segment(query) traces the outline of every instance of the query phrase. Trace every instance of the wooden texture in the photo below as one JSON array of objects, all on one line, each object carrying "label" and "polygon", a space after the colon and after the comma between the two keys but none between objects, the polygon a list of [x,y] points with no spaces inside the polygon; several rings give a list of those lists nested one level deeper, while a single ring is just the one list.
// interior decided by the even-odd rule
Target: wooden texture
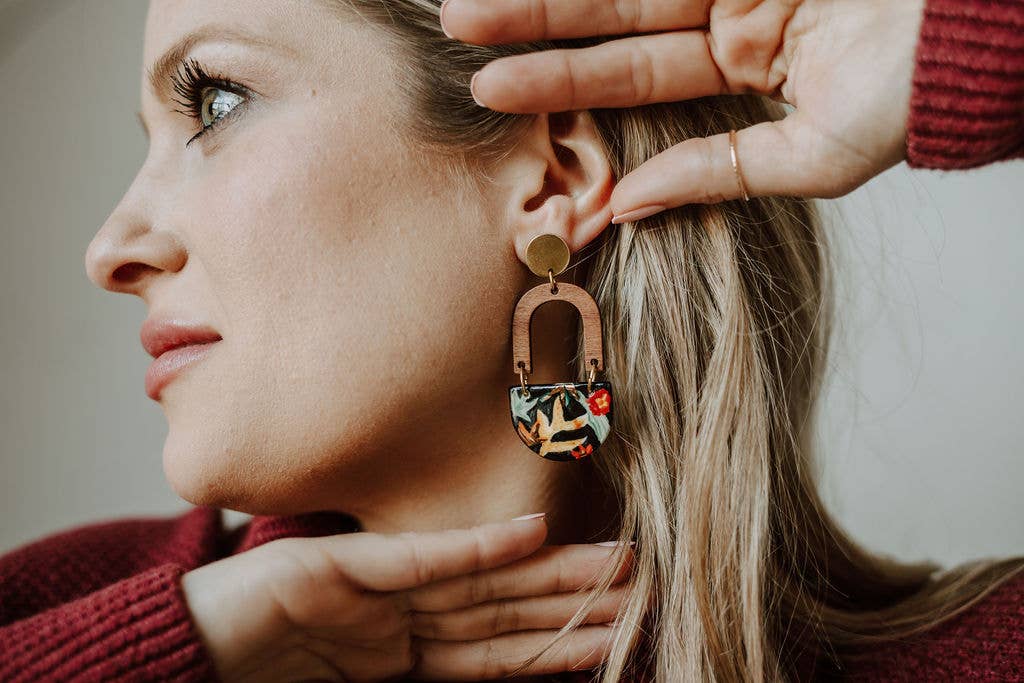
[{"label": "wooden texture", "polygon": [[557,283],[558,292],[552,295],[550,283],[545,282],[527,291],[518,302],[513,315],[512,325],[513,371],[518,373],[520,361],[524,364],[524,372],[528,374],[532,372],[530,326],[533,314],[538,306],[549,301],[564,301],[576,307],[579,312],[582,323],[587,372],[589,372],[591,358],[597,360],[596,371],[603,370],[603,350],[600,312],[596,303],[585,289],[569,283]]}]

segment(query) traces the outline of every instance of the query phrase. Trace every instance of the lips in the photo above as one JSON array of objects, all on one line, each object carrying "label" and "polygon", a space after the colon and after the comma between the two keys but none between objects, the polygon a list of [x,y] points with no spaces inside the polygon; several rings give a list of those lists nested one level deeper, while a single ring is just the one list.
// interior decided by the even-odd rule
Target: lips
[{"label": "lips", "polygon": [[167,319],[151,319],[144,322],[140,334],[141,341],[145,349],[154,359],[146,373],[145,386],[147,395],[154,400],[159,400],[162,389],[176,377],[182,369],[204,357],[214,343],[223,339],[217,331],[205,325],[184,323]]},{"label": "lips", "polygon": [[204,325],[157,318],[158,319],[148,319],[143,323],[140,333],[140,337],[143,347],[153,358],[157,358],[166,351],[183,346],[195,344],[203,344],[218,341],[222,339],[221,335],[211,327]]}]

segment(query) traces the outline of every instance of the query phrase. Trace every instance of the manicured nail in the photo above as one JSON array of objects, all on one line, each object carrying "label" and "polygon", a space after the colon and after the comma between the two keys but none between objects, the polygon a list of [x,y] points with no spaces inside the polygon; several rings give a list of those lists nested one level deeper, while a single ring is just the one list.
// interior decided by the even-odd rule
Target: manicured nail
[{"label": "manicured nail", "polygon": [[475,102],[482,107],[486,106],[480,100],[477,95],[475,91],[475,82],[480,72],[476,71],[471,78],[470,87],[471,93]]},{"label": "manicured nail", "polygon": [[473,78],[469,79],[469,90],[473,95],[473,101],[482,106],[487,106],[482,102],[481,102],[479,97],[476,93],[476,77],[480,75],[480,72],[476,72],[473,76]]},{"label": "manicured nail", "polygon": [[[616,540],[617,541],[610,541],[595,543],[595,545],[603,546],[608,547],[612,547],[617,546],[621,544],[621,542]],[[630,540],[626,544],[630,546],[635,546],[635,541]]]},{"label": "manicured nail", "polygon": [[440,23],[443,31],[448,38],[453,38],[452,34],[448,30],[445,25],[444,20],[444,14],[446,6],[450,0],[444,0],[441,5],[439,10],[440,14]]},{"label": "manicured nail", "polygon": [[540,512],[517,517],[512,519],[511,521],[527,520],[532,519],[543,517],[547,514],[544,512]]},{"label": "manicured nail", "polygon": [[663,205],[647,205],[636,209],[613,217],[611,222],[616,224],[628,221],[636,221],[650,216],[656,213],[666,210],[667,207]]}]

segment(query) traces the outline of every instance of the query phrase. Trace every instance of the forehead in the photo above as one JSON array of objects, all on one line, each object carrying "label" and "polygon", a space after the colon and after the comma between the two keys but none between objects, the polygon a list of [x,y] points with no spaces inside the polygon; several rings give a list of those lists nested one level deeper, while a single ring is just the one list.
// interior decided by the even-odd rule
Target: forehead
[{"label": "forehead", "polygon": [[[228,32],[259,37],[286,47],[306,47],[323,39],[324,35],[341,17],[339,13],[330,11],[331,0],[220,0],[213,2],[198,0],[152,0],[149,6],[145,27],[144,59],[147,64],[151,64],[184,37],[194,32],[203,30]],[[325,20],[329,15],[334,22]]]}]

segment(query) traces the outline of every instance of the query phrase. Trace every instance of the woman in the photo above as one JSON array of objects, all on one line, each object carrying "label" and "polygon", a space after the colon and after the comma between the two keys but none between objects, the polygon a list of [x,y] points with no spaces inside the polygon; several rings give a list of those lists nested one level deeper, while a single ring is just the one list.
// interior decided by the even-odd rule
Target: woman
[{"label": "woman", "polygon": [[[945,149],[926,141],[954,130],[930,100],[945,73],[927,53],[954,34],[963,49],[997,52],[963,33],[1007,27],[1006,60],[1019,54],[1020,3],[1006,2],[1001,17],[950,22],[937,1],[919,27],[921,5],[839,11],[796,2],[776,16],[759,3],[639,3],[633,20],[609,21],[614,2],[531,4],[448,1],[444,34],[435,0],[221,2],[155,0],[147,20],[142,115],[152,137],[147,162],[85,254],[88,274],[101,287],[142,297],[150,308],[142,341],[158,359],[147,376],[147,390],[169,417],[163,469],[177,492],[197,507],[175,519],[121,521],[69,531],[9,553],[1,561],[0,678],[19,680],[483,680],[598,669],[601,680],[806,680],[837,675],[917,681],[981,671],[999,681],[1020,673],[1021,626],[982,628],[1024,601],[1024,558],[972,563],[941,574],[933,564],[905,565],[868,554],[842,532],[818,499],[806,436],[827,340],[827,250],[809,196],[836,196],[903,158],[906,129],[911,163],[970,165],[1020,153],[1019,108]],[[560,280],[576,282],[595,297],[604,323],[604,377],[613,385],[614,429],[593,455],[562,464],[532,455],[510,424],[509,325],[519,294],[540,281],[524,267],[540,234],[564,240],[576,263]],[[588,369],[572,308],[546,306],[533,319],[531,380],[577,381]],[[842,94],[818,76],[855,62],[840,46],[862,46],[878,54],[871,73],[888,75],[844,118],[831,116]],[[597,45],[609,35],[682,28],[680,44],[643,43],[651,69],[585,71],[585,65],[633,64],[638,42]],[[959,83],[969,105],[1018,103],[1021,68],[1010,65],[1002,85]],[[221,507],[257,515],[237,532],[221,528]],[[753,91],[795,102],[801,116],[788,117]],[[992,638],[979,652],[952,652],[960,637]],[[592,51],[526,54],[555,46]]]}]

